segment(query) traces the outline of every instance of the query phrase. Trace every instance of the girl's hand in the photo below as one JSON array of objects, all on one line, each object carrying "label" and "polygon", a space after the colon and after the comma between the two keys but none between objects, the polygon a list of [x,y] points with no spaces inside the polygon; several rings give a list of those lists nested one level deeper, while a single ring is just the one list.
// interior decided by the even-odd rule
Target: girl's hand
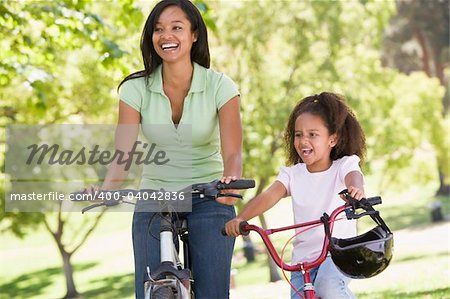
[{"label": "girl's hand", "polygon": [[238,217],[233,218],[233,219],[226,223],[225,228],[225,230],[228,236],[231,236],[236,237],[240,235],[240,232],[239,227],[241,222],[246,220]]},{"label": "girl's hand", "polygon": [[[357,200],[362,200],[360,199],[365,198],[365,194],[363,189],[361,188],[362,189],[352,186],[350,186],[346,189],[348,189],[348,194],[352,197]],[[341,197],[341,198],[345,200],[345,198],[342,194]]]},{"label": "girl's hand", "polygon": [[[215,200],[218,202],[222,204],[229,205],[233,205],[237,200],[237,198],[233,197],[219,197]],[[226,183],[227,184],[238,179],[237,178],[236,176],[225,176],[220,179],[220,180],[222,183]],[[231,189],[224,189],[220,192],[224,194],[226,193],[230,193],[239,194],[239,190]]]}]

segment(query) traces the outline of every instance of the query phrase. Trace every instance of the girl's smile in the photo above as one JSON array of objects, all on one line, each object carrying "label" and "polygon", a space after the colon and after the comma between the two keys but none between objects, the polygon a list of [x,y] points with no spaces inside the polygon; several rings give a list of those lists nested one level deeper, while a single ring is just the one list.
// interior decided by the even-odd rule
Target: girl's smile
[{"label": "girl's smile", "polygon": [[330,135],[325,123],[321,117],[307,112],[305,112],[298,116],[295,122],[295,129],[294,146],[302,161],[307,165],[307,169],[311,172],[318,172],[327,170],[331,166],[331,162],[330,154],[332,149],[336,143],[336,134]]}]

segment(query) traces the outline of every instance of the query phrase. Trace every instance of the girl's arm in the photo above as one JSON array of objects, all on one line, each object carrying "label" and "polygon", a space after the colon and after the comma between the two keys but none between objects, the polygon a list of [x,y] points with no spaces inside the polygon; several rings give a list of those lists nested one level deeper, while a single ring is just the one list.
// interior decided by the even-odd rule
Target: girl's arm
[{"label": "girl's arm", "polygon": [[358,200],[359,200],[365,197],[364,186],[364,178],[362,174],[358,171],[350,171],[345,177],[345,183],[347,190],[348,188],[349,195]]},{"label": "girl's arm", "polygon": [[[228,183],[241,177],[242,171],[242,129],[239,105],[239,96],[235,96],[224,105],[220,109],[218,113],[219,119],[221,146],[224,168],[222,182]],[[233,205],[237,198],[232,197],[220,197],[216,200],[223,204]],[[238,193],[238,191],[232,190],[224,190],[224,193]]]},{"label": "girl's arm", "polygon": [[243,221],[247,221],[263,213],[271,208],[282,198],[286,196],[287,191],[283,184],[279,181],[275,181],[270,187],[250,201],[245,207],[241,213],[235,218],[226,223],[225,231],[226,230],[228,236],[236,236],[240,235],[239,228],[239,224]]}]

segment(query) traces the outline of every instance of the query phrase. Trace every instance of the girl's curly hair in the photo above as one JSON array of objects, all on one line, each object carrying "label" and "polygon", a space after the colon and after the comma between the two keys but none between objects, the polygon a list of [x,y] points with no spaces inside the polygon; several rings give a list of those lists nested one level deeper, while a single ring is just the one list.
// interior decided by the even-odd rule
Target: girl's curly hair
[{"label": "girl's curly hair", "polygon": [[310,113],[322,118],[330,134],[337,134],[337,144],[333,148],[330,154],[331,160],[336,160],[344,156],[357,155],[363,161],[366,147],[365,144],[365,137],[362,129],[354,114],[345,102],[345,97],[329,92],[322,92],[322,93],[307,97],[301,100],[295,107],[291,113],[285,130],[284,139],[285,149],[287,153],[287,164],[292,165],[303,162],[296,150],[294,145],[295,129],[295,123],[298,117],[303,113]]}]

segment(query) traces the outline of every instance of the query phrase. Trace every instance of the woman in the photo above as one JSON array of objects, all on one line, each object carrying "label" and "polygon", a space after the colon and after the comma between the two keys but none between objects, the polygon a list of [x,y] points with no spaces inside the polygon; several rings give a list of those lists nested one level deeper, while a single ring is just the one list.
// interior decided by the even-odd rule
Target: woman
[{"label": "woman", "polygon": [[[127,154],[137,138],[138,124],[142,125],[144,135],[150,142],[161,145],[163,149],[180,148],[189,144],[190,171],[183,171],[176,164],[170,172],[170,165],[162,171],[155,165],[145,165],[140,188],[176,188],[202,182],[208,182],[218,178],[227,183],[241,176],[241,167],[242,130],[239,109],[239,93],[233,81],[223,74],[211,70],[206,26],[197,8],[189,0],[164,0],[155,5],[146,22],[141,39],[141,50],[145,69],[127,76],[120,84],[119,122],[119,128],[116,133],[116,147]],[[221,236],[221,227],[235,215],[233,204],[236,199],[232,197],[223,197],[216,201],[193,197],[192,202],[192,212],[187,214],[189,243],[194,271],[194,290],[197,299],[228,298],[231,261],[235,239]],[[143,284],[147,265],[151,271],[159,267],[159,242],[156,237],[159,232],[159,217],[153,217],[154,213],[135,211],[133,219],[133,240],[135,263],[135,289],[137,298],[143,298]],[[102,189],[118,189],[127,172],[118,164],[110,167]]]}]

